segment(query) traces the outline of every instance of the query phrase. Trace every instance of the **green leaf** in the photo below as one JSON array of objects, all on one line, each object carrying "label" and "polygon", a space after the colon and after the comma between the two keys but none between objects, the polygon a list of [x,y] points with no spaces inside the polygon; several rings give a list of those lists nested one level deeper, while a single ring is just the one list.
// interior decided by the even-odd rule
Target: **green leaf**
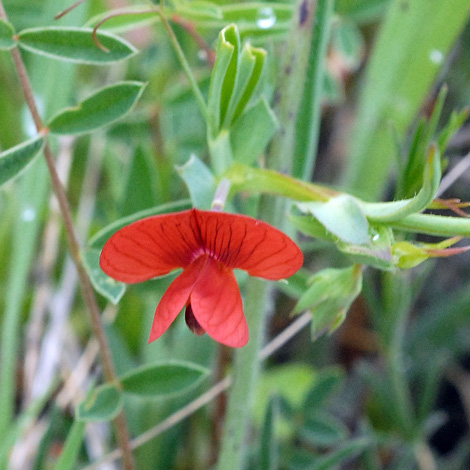
[{"label": "green leaf", "polygon": [[390,2],[390,0],[337,0],[335,4],[336,13],[341,16],[344,16],[354,21],[363,22],[368,22],[376,20],[385,13],[386,9]]},{"label": "green leaf", "polygon": [[150,216],[185,210],[191,208],[191,200],[181,200],[161,205],[152,208],[143,210],[115,221],[98,232],[88,241],[88,247],[101,249],[109,238],[120,229],[136,221]]},{"label": "green leaf", "polygon": [[213,175],[209,168],[195,155],[193,154],[183,166],[176,166],[177,171],[186,184],[190,194],[193,206],[198,208],[207,210],[211,208],[212,202],[216,188],[215,180]]},{"label": "green leaf", "polygon": [[294,148],[293,175],[306,181],[310,181],[316,159],[322,107],[327,81],[325,74],[328,73],[325,66],[330,34],[330,26],[332,22],[334,0],[318,0],[316,8],[314,29],[308,59],[308,64],[303,93],[297,117]]},{"label": "green leaf", "polygon": [[209,370],[197,364],[181,361],[167,361],[145,365],[136,369],[122,377],[120,381],[124,392],[144,397],[158,397],[178,394],[183,393],[200,384],[203,379],[209,374]]},{"label": "green leaf", "polygon": [[244,113],[234,124],[230,133],[230,139],[235,160],[242,164],[251,165],[256,161],[264,150],[279,126],[277,118],[264,97],[256,101],[256,104],[247,109]]},{"label": "green leaf", "polygon": [[441,162],[439,150],[437,145],[432,145],[428,152],[424,171],[422,187],[416,196],[410,199],[407,199],[385,203],[361,203],[361,206],[369,220],[377,222],[386,223],[394,222],[404,218],[409,215],[420,212],[429,206],[433,200],[439,188],[441,177]]},{"label": "green leaf", "polygon": [[16,43],[13,37],[15,33],[13,26],[11,24],[0,18],[0,50],[8,50],[16,46]]},{"label": "green leaf", "polygon": [[311,217],[310,215],[306,216],[301,216],[289,214],[288,219],[296,229],[305,234],[311,237],[319,239],[328,241],[334,243],[338,243],[338,238],[326,229],[326,227],[315,218]]},{"label": "green leaf", "polygon": [[45,55],[54,59],[63,60],[81,63],[87,63],[101,65],[105,65],[132,57],[137,51],[133,46],[126,41],[110,33],[98,31],[97,36],[99,42],[110,51],[106,52],[98,47],[93,40],[92,34],[93,28],[61,27],[44,27],[42,28],[32,28],[21,31],[18,35],[18,44],[23,48],[33,53]]},{"label": "green leaf", "polygon": [[348,187],[353,188],[365,199],[371,200],[377,199],[385,186],[394,159],[396,135],[400,141],[405,137],[409,127],[413,122],[440,71],[453,44],[467,22],[470,11],[470,3],[466,0],[416,0],[412,1],[392,0],[376,41],[368,67],[366,80],[359,107],[357,124],[352,134],[353,137],[345,180]]},{"label": "green leaf", "polygon": [[246,42],[238,58],[237,75],[235,79],[234,87],[230,97],[230,101],[224,123],[223,127],[230,128],[231,126],[244,111],[246,106],[252,97],[257,86],[262,73],[266,55],[265,49],[255,48]]},{"label": "green leaf", "polygon": [[255,193],[269,193],[283,196],[298,201],[326,201],[339,194],[325,187],[305,182],[271,170],[256,168],[236,163],[222,175],[230,180],[232,185],[231,190],[235,192],[242,191],[247,191]]},{"label": "green leaf", "polygon": [[399,173],[399,179],[397,185],[397,199],[411,198],[418,193],[423,184],[423,176],[427,162],[427,152],[432,140],[434,138],[437,126],[442,113],[444,103],[447,93],[447,87],[443,86],[440,91],[431,116],[428,121],[422,119],[418,126],[409,152],[404,171]]},{"label": "green leaf", "polygon": [[438,140],[439,148],[441,155],[443,155],[451,139],[457,132],[462,126],[468,117],[470,113],[470,108],[466,108],[459,112],[453,111],[449,120],[444,129],[440,132]]},{"label": "green leaf", "polygon": [[413,268],[429,258],[443,257],[457,255],[469,250],[470,247],[466,246],[447,249],[459,241],[460,241],[460,237],[453,237],[437,243],[425,243],[415,244],[405,241],[400,241],[392,245],[392,254],[394,259],[394,263],[400,268],[405,269]]},{"label": "green leaf", "polygon": [[175,2],[175,11],[180,15],[185,18],[194,20],[196,23],[200,18],[211,19],[222,19],[223,15],[221,7],[212,2],[206,1],[194,0],[190,2]]},{"label": "green leaf", "polygon": [[279,454],[277,442],[275,436],[275,429],[274,425],[276,419],[279,414],[279,398],[274,395],[269,402],[267,407],[261,435],[260,450],[260,459],[259,470],[274,470],[278,469],[278,454]]},{"label": "green leaf", "polygon": [[45,136],[39,136],[0,153],[0,186],[17,176],[28,167],[41,152],[43,150],[45,143]]},{"label": "green leaf", "polygon": [[300,298],[295,307],[294,313],[299,313],[305,310],[311,310],[312,316],[311,330],[313,339],[317,338],[326,331],[333,332],[342,324],[352,303],[362,290],[362,271],[361,266],[356,264],[347,268],[337,269],[331,268],[325,269],[312,276],[309,282],[310,286]]},{"label": "green leaf", "polygon": [[429,258],[430,256],[425,250],[418,246],[409,242],[405,241],[401,241],[396,243],[392,246],[392,252],[395,259],[395,263],[399,268],[404,269],[409,269],[414,267],[420,264]]},{"label": "green leaf", "polygon": [[[220,32],[215,65],[211,77],[208,104],[208,140],[213,169],[217,175],[227,170],[233,163],[233,156],[231,128],[233,124],[241,120],[240,117],[253,96],[262,72],[266,54],[265,50],[253,48],[248,42],[240,52],[240,39],[238,28],[234,25],[229,25]],[[264,120],[259,124],[260,136],[257,148],[250,149],[253,153],[258,152],[258,148],[265,146],[271,137],[274,118],[268,109],[262,109],[266,104],[255,107],[251,114],[247,115],[245,120],[239,124],[236,135],[236,144],[244,145],[242,152],[246,155],[246,135],[253,135],[256,130],[246,128],[255,117],[259,117]]]},{"label": "green leaf", "polygon": [[[132,146],[135,150],[129,167],[119,182],[124,187],[120,197],[119,211],[120,215],[124,216],[132,214],[137,211],[147,209],[155,206],[159,199],[156,194],[158,185],[157,179],[159,175],[158,167],[156,162],[154,150],[139,144],[140,139],[136,139],[136,143],[132,142]],[[124,123],[121,129],[126,127],[129,132],[131,127],[128,123]]]},{"label": "green leaf", "polygon": [[103,88],[87,98],[75,107],[64,110],[51,119],[48,126],[51,133],[60,134],[79,134],[89,132],[109,124],[121,118],[130,111],[141,95],[146,85],[140,82],[130,82],[120,82]]},{"label": "green leaf", "polygon": [[357,438],[349,441],[338,448],[320,457],[313,466],[309,467],[309,470],[330,470],[360,453],[371,444],[370,440],[366,438]]},{"label": "green leaf", "polygon": [[307,282],[311,276],[307,269],[302,268],[289,278],[289,282],[287,283],[282,282],[278,284],[277,288],[284,294],[293,299],[298,299],[302,295],[306,288]]},{"label": "green leaf", "polygon": [[222,30],[219,34],[218,44],[215,64],[211,76],[208,102],[209,124],[208,122],[210,136],[214,139],[220,130],[223,121],[225,117],[235,81],[238,59],[238,53],[240,41],[238,31],[235,25],[229,25]]},{"label": "green leaf", "polygon": [[209,135],[213,140],[223,129],[229,130],[233,124],[244,111],[252,97],[262,73],[266,56],[266,52],[262,49],[255,48],[247,42],[240,52],[240,38],[238,28],[233,24],[226,27],[220,32],[215,65],[211,77],[208,105],[208,109],[210,116]]},{"label": "green leaf", "polygon": [[344,440],[348,434],[348,430],[344,424],[333,416],[317,410],[315,413],[307,417],[305,423],[299,431],[300,438],[315,446],[330,446],[338,443]]},{"label": "green leaf", "polygon": [[114,304],[117,304],[126,291],[126,285],[113,279],[104,273],[100,266],[99,262],[101,250],[91,248],[82,249],[82,257],[86,270],[95,289],[101,294]]},{"label": "green leaf", "polygon": [[90,395],[83,402],[79,404],[76,410],[76,419],[82,421],[89,421],[93,422],[110,421],[120,412],[123,406],[123,395],[114,384],[104,384],[94,389]]},{"label": "green leaf", "polygon": [[67,436],[64,447],[54,467],[54,470],[74,470],[76,467],[76,463],[82,444],[86,428],[86,422],[76,420],[73,424]]},{"label": "green leaf", "polygon": [[321,240],[325,240],[336,244],[338,249],[349,256],[354,263],[366,264],[379,269],[389,270],[395,267],[391,251],[391,247],[393,242],[393,231],[388,227],[380,225],[373,225],[369,226],[368,235],[369,242],[366,244],[358,245],[347,243],[343,241],[326,229],[326,227],[313,217],[307,216],[297,216],[290,214],[289,221],[300,231],[308,235]]},{"label": "green leaf", "polygon": [[303,408],[306,414],[310,413],[313,410],[317,410],[325,406],[325,404],[338,389],[344,376],[344,372],[338,368],[330,368],[320,372],[316,377],[314,385],[308,393],[303,404]]},{"label": "green leaf", "polygon": [[[295,364],[291,363],[276,366],[268,368],[262,375],[256,388],[255,403],[253,414],[253,421],[261,427],[270,398],[274,395],[277,395],[288,402],[291,406],[296,407],[301,406],[306,394],[313,384],[316,376],[316,371],[311,365],[299,363]],[[276,433],[280,438],[285,437],[291,434],[292,423],[286,423],[281,416],[276,425]],[[292,387],[293,382],[296,386]]]},{"label": "green leaf", "polygon": [[345,194],[342,194],[323,203],[319,202],[297,203],[297,206],[302,212],[311,214],[326,227],[325,228],[345,242],[356,245],[369,244],[369,224],[359,201],[353,197]]}]

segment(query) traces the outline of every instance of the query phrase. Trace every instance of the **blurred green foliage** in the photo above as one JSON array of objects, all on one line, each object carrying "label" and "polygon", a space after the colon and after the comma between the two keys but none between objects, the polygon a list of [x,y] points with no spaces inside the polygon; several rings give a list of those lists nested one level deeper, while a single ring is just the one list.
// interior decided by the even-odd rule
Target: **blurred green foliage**
[{"label": "blurred green foliage", "polygon": [[[470,103],[470,46],[469,7],[466,1],[341,0],[317,2],[325,24],[316,25],[322,40],[314,37],[305,76],[294,76],[312,109],[300,108],[293,134],[294,176],[328,185],[311,200],[314,187],[296,182],[288,176],[262,172],[272,137],[279,138],[285,127],[276,105],[291,23],[298,21],[294,2],[175,1],[165,5],[178,41],[207,104],[207,123],[169,38],[156,14],[122,16],[104,23],[101,31],[120,36],[139,51],[127,60],[100,67],[87,63],[71,64],[23,51],[39,107],[45,121],[117,82],[148,84],[137,104],[135,95],[113,118],[98,121],[109,126],[88,134],[50,139],[71,202],[85,260],[97,291],[118,375],[124,378],[151,371],[160,363],[186,364],[191,374],[179,378],[188,386],[184,393],[142,397],[123,392],[118,385],[102,385],[95,397],[91,391],[100,372],[83,301],[76,293],[77,281],[69,262],[56,204],[51,198],[45,164],[21,147],[11,177],[27,165],[26,171],[0,189],[0,324],[2,329],[0,374],[0,469],[33,468],[37,470],[83,468],[115,448],[107,420],[123,405],[134,437],[141,436],[210,388],[205,370],[209,369],[217,381],[230,369],[229,354],[206,337],[193,336],[180,317],[160,341],[146,344],[155,306],[174,277],[165,277],[126,289],[94,273],[100,248],[111,232],[139,217],[195,206],[208,208],[221,172],[233,179],[230,209],[250,213],[258,204],[258,193],[264,191],[306,201],[290,212],[291,224],[310,237],[298,236],[307,260],[303,269],[271,299],[270,338],[288,326],[293,310],[312,309],[314,334],[342,326],[334,333],[312,342],[307,328],[268,358],[259,380],[245,468],[292,470],[357,468],[367,470],[394,469],[463,469],[470,466],[470,439],[466,393],[469,374],[470,312],[468,254],[428,261],[425,250],[445,248],[449,244],[396,226],[400,211],[418,212],[431,206],[438,190],[441,168],[454,167],[470,149],[470,131],[465,108]],[[136,453],[137,469],[199,470],[215,464],[224,407],[223,398],[216,397],[157,436],[139,444]],[[10,0],[3,2],[14,29],[93,25],[111,11],[107,1],[89,0],[58,21],[52,19],[65,5],[57,0]],[[35,136],[7,49],[0,54],[0,147],[3,154]],[[470,197],[465,175],[439,197],[467,201]],[[0,47],[11,48],[11,27],[0,22]],[[74,419],[76,407],[91,414],[90,425]],[[8,161],[0,159],[0,181],[10,179]],[[368,205],[350,195],[336,192],[348,190],[375,202]],[[148,9],[152,3],[129,2],[127,9]],[[218,51],[214,72],[208,53]],[[84,375],[72,375],[89,360]],[[240,275],[242,293],[250,281]],[[89,101],[94,109],[107,103]],[[370,267],[351,266],[351,259]],[[88,117],[77,112],[81,125]],[[398,198],[395,205],[380,200]]]}]

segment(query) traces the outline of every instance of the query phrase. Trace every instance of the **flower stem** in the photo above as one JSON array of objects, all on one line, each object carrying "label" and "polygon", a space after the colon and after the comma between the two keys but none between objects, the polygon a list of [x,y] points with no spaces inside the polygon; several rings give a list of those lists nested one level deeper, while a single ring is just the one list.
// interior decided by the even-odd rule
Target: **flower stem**
[{"label": "flower stem", "polygon": [[391,227],[399,230],[403,230],[409,232],[426,234],[446,237],[459,236],[470,237],[470,220],[467,218],[452,217],[430,214],[418,213],[409,215],[398,221],[389,224]]},{"label": "flower stem", "polygon": [[392,273],[386,272],[383,277],[384,281],[384,304],[381,333],[384,344],[384,352],[393,399],[393,403],[399,423],[399,427],[408,439],[413,439],[415,430],[414,419],[415,414],[405,370],[404,357],[404,340],[409,317],[409,313],[412,300],[410,296],[408,273]]},{"label": "flower stem", "polygon": [[218,464],[218,470],[233,470],[242,468],[245,431],[250,414],[253,397],[260,367],[258,356],[263,340],[266,304],[268,289],[267,283],[254,277],[248,283],[248,288],[245,305],[245,311],[250,331],[250,340],[244,348],[237,350],[235,354],[233,384],[229,398],[221,449]]},{"label": "flower stem", "polygon": [[[44,155],[55,194],[57,198],[64,223],[67,240],[71,256],[76,266],[84,299],[90,315],[93,332],[99,342],[104,375],[106,382],[113,382],[117,380],[109,346],[101,321],[99,310],[91,283],[81,259],[80,248],[75,232],[70,205],[56,169],[54,156],[48,141],[44,149]],[[38,132],[44,132],[44,126],[35,101],[30,81],[19,48],[15,47],[10,51],[25,98]],[[114,421],[117,439],[123,452],[124,466],[126,470],[133,470],[135,466],[129,443],[129,435],[125,417],[122,412]],[[2,0],[0,0],[0,18],[8,21]]]},{"label": "flower stem", "polygon": [[214,211],[223,211],[230,190],[231,182],[226,178],[222,178],[215,192],[213,200],[211,209]]}]

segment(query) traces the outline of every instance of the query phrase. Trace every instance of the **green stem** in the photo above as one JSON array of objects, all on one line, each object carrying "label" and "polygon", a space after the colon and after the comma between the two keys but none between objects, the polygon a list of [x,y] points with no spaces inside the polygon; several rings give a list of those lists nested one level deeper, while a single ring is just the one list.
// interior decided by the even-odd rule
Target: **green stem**
[{"label": "green stem", "polygon": [[328,200],[341,194],[329,188],[320,185],[299,180],[276,171],[259,168],[254,168],[241,164],[234,164],[222,175],[231,181],[231,189],[232,193],[241,192],[248,192],[256,194],[262,193],[280,196],[297,201],[310,201],[327,202]]},{"label": "green stem", "polygon": [[214,195],[213,201],[211,206],[211,210],[216,211],[223,211],[230,189],[230,181],[226,178],[222,178],[218,185]]},{"label": "green stem", "polygon": [[384,311],[386,324],[382,331],[382,335],[385,345],[385,356],[391,387],[393,402],[399,422],[399,427],[406,437],[412,439],[414,431],[414,410],[405,370],[403,354],[404,348],[404,341],[411,303],[408,273],[384,273]]},{"label": "green stem", "polygon": [[233,383],[229,399],[224,431],[222,438],[222,444],[217,469],[222,470],[234,470],[242,468],[245,431],[251,411],[251,406],[260,367],[258,355],[262,345],[265,315],[268,286],[265,282],[257,278],[249,279],[245,307],[245,311],[250,331],[250,340],[244,348],[237,350],[235,355]]},{"label": "green stem", "polygon": [[391,227],[397,229],[415,233],[419,233],[447,237],[457,236],[470,237],[470,222],[469,218],[450,217],[435,215],[418,213],[407,216],[400,220],[390,224]]},{"label": "green stem", "polygon": [[164,13],[162,4],[160,8],[159,13],[162,23],[165,28],[182,67],[189,81],[197,102],[206,122],[208,119],[208,115],[207,106],[205,100],[193,74],[190,66],[178,41],[175,34]]}]

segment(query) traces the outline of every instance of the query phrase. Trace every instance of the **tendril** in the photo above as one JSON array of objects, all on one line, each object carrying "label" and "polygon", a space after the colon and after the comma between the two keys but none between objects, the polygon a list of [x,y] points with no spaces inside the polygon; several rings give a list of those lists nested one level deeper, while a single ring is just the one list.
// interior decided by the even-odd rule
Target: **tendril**
[{"label": "tendril", "polygon": [[158,13],[158,9],[147,9],[149,10],[135,11],[123,11],[111,13],[102,19],[97,23],[93,29],[92,36],[93,40],[97,47],[105,52],[110,52],[109,48],[103,45],[97,36],[98,30],[105,22],[116,17],[130,15],[138,15],[152,13]]}]

